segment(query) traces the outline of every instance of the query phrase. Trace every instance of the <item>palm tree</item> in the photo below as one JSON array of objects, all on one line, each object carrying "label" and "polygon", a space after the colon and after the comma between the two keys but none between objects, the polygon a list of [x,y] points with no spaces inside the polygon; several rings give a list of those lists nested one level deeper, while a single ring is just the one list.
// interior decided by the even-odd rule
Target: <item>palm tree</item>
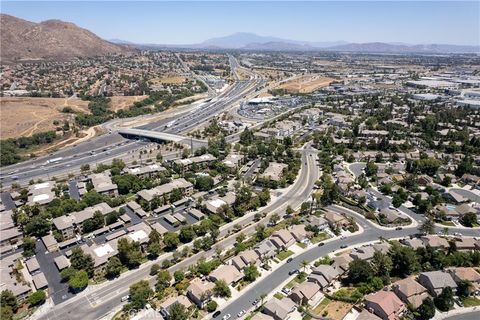
[{"label": "palm tree", "polygon": [[264,303],[264,299],[266,298],[267,294],[263,293],[260,295],[261,303],[262,306]]},{"label": "palm tree", "polygon": [[304,273],[305,272],[307,267],[308,267],[309,263],[307,260],[302,260],[300,264],[303,269]]}]

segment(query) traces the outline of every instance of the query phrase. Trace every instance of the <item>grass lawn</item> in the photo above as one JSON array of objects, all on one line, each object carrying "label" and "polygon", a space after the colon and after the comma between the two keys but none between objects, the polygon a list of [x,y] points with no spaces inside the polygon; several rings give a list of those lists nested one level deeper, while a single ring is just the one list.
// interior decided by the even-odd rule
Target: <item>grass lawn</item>
[{"label": "grass lawn", "polygon": [[321,315],[322,312],[331,301],[330,299],[325,297],[313,310],[313,312],[317,315]]},{"label": "grass lawn", "polygon": [[304,249],[308,246],[304,243],[299,242],[295,243],[298,245],[296,246],[302,247],[300,248]]},{"label": "grass lawn", "polygon": [[292,280],[288,283],[284,286],[289,289],[293,288],[294,285],[298,283],[294,278],[293,280]]},{"label": "grass lawn", "polygon": [[280,300],[284,298],[284,295],[278,292],[274,294],[274,297]]},{"label": "grass lawn", "polygon": [[294,254],[295,253],[289,250],[283,250],[279,252],[276,257],[280,260],[282,261],[289,257],[290,256]]},{"label": "grass lawn", "polygon": [[454,226],[452,227],[456,226],[452,221],[442,221],[441,224],[447,226]]},{"label": "grass lawn", "polygon": [[317,236],[312,238],[311,241],[314,244],[319,243],[321,241],[328,239],[329,237],[326,233],[322,232],[321,234],[320,232]]},{"label": "grass lawn", "polygon": [[480,299],[473,297],[468,297],[463,299],[462,298],[462,303],[463,303],[465,307],[469,307],[480,306]]}]

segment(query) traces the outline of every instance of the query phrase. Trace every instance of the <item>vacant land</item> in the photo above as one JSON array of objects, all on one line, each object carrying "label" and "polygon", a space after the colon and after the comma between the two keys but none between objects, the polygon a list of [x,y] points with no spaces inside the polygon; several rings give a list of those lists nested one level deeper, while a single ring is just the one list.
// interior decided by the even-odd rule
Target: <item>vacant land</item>
[{"label": "vacant land", "polygon": [[146,94],[145,96],[114,96],[110,97],[111,100],[110,105],[110,109],[115,112],[122,109],[127,109],[135,102],[140,101],[146,98],[147,98]]},{"label": "vacant land", "polygon": [[[0,100],[0,139],[14,138],[24,136],[30,136],[35,133],[43,132],[53,130],[66,120],[73,123],[75,115],[72,113],[62,113],[62,109],[68,106],[72,108],[74,112],[89,113],[88,106],[89,101],[84,101],[78,98],[43,98],[21,97],[2,97]],[[130,107],[135,101],[139,101],[147,97],[145,96],[117,96],[111,97],[110,110],[116,111]],[[59,125],[55,125],[53,121],[58,121]]]},{"label": "vacant land", "polygon": [[76,112],[88,112],[88,101],[83,101],[76,98],[67,99],[63,98],[41,98],[19,97],[2,97],[0,105],[0,135],[1,139],[13,138],[23,136],[30,136],[35,133],[48,131],[55,129],[58,125],[52,124],[56,119],[61,124],[65,120],[73,121],[74,115],[60,112],[64,107],[69,106]]},{"label": "vacant land", "polygon": [[342,319],[346,316],[353,306],[353,304],[348,303],[340,301],[332,301],[328,303],[328,304],[321,312],[322,317],[323,316],[328,316],[328,318],[335,319]]},{"label": "vacant land", "polygon": [[155,84],[180,84],[188,81],[189,79],[188,77],[177,75],[170,75],[160,78],[152,79],[152,83]]},{"label": "vacant land", "polygon": [[284,83],[277,87],[279,89],[284,89],[289,92],[298,93],[310,93],[320,88],[328,86],[328,85],[335,80],[333,78],[323,77],[316,75],[306,75],[290,80]]}]

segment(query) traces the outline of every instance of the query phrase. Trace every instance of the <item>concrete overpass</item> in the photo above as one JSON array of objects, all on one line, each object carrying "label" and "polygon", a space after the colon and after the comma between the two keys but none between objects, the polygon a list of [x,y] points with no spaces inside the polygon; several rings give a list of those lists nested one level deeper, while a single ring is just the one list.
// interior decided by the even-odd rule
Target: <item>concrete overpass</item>
[{"label": "concrete overpass", "polygon": [[171,142],[187,144],[190,145],[191,143],[194,149],[200,147],[205,146],[209,143],[206,141],[192,138],[174,134],[168,133],[149,130],[130,128],[120,129],[119,128],[118,133],[126,138],[142,138],[147,139],[152,141],[163,142]]}]

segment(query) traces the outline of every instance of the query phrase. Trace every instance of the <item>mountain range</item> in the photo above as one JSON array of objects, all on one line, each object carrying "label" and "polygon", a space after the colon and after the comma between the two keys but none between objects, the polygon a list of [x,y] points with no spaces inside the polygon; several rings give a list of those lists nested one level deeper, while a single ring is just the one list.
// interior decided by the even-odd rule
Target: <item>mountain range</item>
[{"label": "mountain range", "polygon": [[225,49],[248,50],[271,51],[331,51],[348,52],[371,53],[435,53],[439,54],[450,53],[480,53],[480,46],[437,44],[424,44],[416,45],[401,43],[386,43],[382,42],[360,43],[350,43],[345,41],[325,42],[321,42],[299,41],[267,36],[262,36],[251,33],[235,33],[227,36],[214,38],[195,44],[174,45],[162,44],[136,44],[116,39],[111,41],[117,43],[133,45],[138,48],[146,49],[150,48],[154,49],[169,48],[202,49]]},{"label": "mountain range", "polygon": [[75,24],[58,20],[49,20],[38,23],[28,21],[5,14],[0,14],[1,46],[0,58],[2,62],[28,61],[60,59],[67,59],[109,54],[130,53],[138,49],[163,49],[172,48],[195,49],[225,49],[265,51],[331,51],[369,53],[428,53],[432,54],[457,53],[480,53],[480,46],[451,45],[441,44],[415,45],[400,43],[385,43],[381,42],[365,43],[349,43],[345,41],[325,42],[319,42],[299,41],[267,36],[262,36],[251,33],[236,33],[223,37],[212,38],[197,44],[174,45],[162,44],[141,44],[115,39],[109,41],[102,39],[90,31],[77,26]]},{"label": "mountain range", "polygon": [[128,53],[136,50],[131,47],[112,43],[102,39],[93,33],[85,29],[79,27],[72,23],[66,22],[59,20],[49,20],[38,23],[28,21],[5,14],[0,14],[1,46],[0,58],[3,62],[26,61],[61,59],[120,53]]}]

